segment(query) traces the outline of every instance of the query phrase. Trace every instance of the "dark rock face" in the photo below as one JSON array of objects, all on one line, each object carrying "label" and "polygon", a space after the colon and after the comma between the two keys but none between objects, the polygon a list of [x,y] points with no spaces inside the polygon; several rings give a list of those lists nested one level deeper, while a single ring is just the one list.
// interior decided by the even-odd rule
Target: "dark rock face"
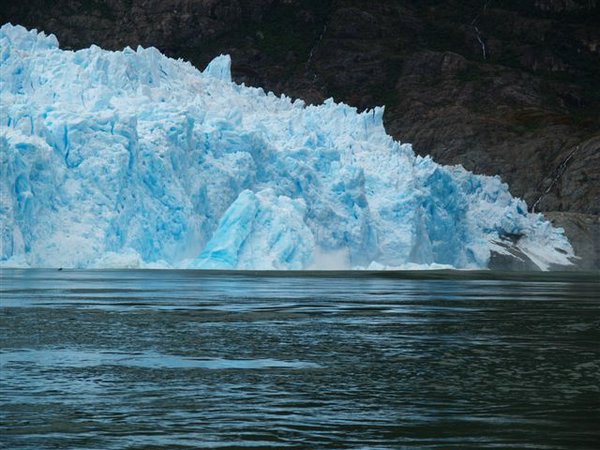
[{"label": "dark rock face", "polygon": [[595,215],[565,212],[549,212],[544,215],[556,226],[562,227],[568,235],[576,254],[580,258],[576,263],[575,267],[580,269],[589,270],[597,270],[600,266],[600,226],[600,216]]},{"label": "dark rock face", "polygon": [[[363,2],[354,0],[59,0],[51,2],[32,0],[24,2],[1,2],[0,23],[9,21],[55,33],[63,47],[80,48],[94,44],[113,49],[129,46],[154,46],[170,56],[182,57],[202,68],[218,53],[232,54],[234,80],[318,103],[331,96],[361,109],[386,104],[386,128],[395,138],[412,143],[419,154],[430,154],[441,164],[460,164],[477,173],[500,176],[510,185],[512,193],[525,199],[532,210],[583,214],[593,218],[600,214],[600,2],[596,0],[476,1],[422,0]],[[573,241],[588,232],[591,248],[599,248],[598,228],[569,214],[556,216]],[[598,267],[598,258],[580,245],[581,267]],[[575,221],[587,232],[576,231]]]}]

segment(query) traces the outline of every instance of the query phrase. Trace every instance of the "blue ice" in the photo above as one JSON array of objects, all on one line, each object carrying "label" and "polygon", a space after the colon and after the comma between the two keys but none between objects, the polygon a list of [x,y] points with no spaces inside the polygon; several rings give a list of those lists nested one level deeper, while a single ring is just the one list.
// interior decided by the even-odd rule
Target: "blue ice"
[{"label": "blue ice", "polygon": [[541,215],[528,213],[524,201],[513,197],[499,178],[475,175],[458,166],[447,167],[415,155],[410,145],[397,142],[384,132],[382,107],[363,112],[330,99],[317,107],[232,82],[229,56],[219,55],[202,73],[186,61],[169,59],[152,47],[111,52],[95,46],[77,51],[61,51],[55,36],[7,24],[0,29],[0,82],[1,100],[0,131],[1,177],[0,183],[1,259],[4,266],[47,267],[159,267],[229,269],[277,269],[429,268],[433,267],[486,268],[492,251],[501,251],[509,236],[521,236],[516,245],[544,269],[552,263],[567,264],[574,253],[562,230],[554,228]]}]

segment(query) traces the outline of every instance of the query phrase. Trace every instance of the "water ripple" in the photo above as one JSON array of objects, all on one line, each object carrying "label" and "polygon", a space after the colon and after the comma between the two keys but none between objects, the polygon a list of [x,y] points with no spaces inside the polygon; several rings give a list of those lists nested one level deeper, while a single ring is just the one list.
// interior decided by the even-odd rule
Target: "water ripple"
[{"label": "water ripple", "polygon": [[555,278],[537,274],[456,273],[400,274],[254,274],[171,271],[96,271],[2,270],[0,291],[0,447],[11,448],[269,448],[448,448],[593,449],[600,440],[600,315],[598,274],[558,274]]}]

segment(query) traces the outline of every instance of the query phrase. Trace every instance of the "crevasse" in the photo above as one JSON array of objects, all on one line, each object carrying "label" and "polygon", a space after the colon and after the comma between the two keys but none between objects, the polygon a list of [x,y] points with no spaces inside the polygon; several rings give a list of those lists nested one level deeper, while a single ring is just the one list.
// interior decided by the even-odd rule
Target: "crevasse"
[{"label": "crevasse", "polygon": [[565,236],[537,214],[529,214],[523,201],[512,197],[500,178],[475,175],[458,166],[440,166],[429,158],[416,157],[410,145],[399,143],[386,134],[382,123],[383,107],[360,113],[354,108],[328,100],[316,107],[231,82],[230,57],[219,55],[202,73],[186,62],[167,58],[154,48],[108,52],[95,46],[79,51],[61,51],[54,36],[7,24],[0,29],[0,79],[1,101],[0,128],[1,176],[0,186],[1,260],[4,266],[55,267],[159,267],[227,269],[320,269],[435,267],[486,268],[492,251],[498,251],[509,237],[544,270],[552,263],[567,264],[574,253]]}]

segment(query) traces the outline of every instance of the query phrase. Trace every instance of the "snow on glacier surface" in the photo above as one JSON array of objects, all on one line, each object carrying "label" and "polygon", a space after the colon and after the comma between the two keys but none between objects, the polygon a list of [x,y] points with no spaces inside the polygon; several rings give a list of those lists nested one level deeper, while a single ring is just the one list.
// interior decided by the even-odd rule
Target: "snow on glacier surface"
[{"label": "snow on glacier surface", "polygon": [[202,73],[186,62],[165,57],[154,48],[110,52],[94,46],[78,51],[60,51],[57,38],[8,24],[0,28],[0,82],[1,98],[0,131],[1,169],[0,202],[2,265],[46,267],[170,267],[227,269],[273,269],[431,267],[486,268],[492,250],[509,237],[522,236],[517,245],[544,269],[551,263],[568,264],[573,251],[562,231],[553,228],[541,215],[529,214],[523,201],[513,198],[499,178],[474,175],[460,167],[446,167],[414,154],[409,144],[400,144],[387,135],[382,124],[383,108],[359,113],[354,108],[328,100],[323,105],[312,106],[231,82],[230,57],[220,55]]}]

